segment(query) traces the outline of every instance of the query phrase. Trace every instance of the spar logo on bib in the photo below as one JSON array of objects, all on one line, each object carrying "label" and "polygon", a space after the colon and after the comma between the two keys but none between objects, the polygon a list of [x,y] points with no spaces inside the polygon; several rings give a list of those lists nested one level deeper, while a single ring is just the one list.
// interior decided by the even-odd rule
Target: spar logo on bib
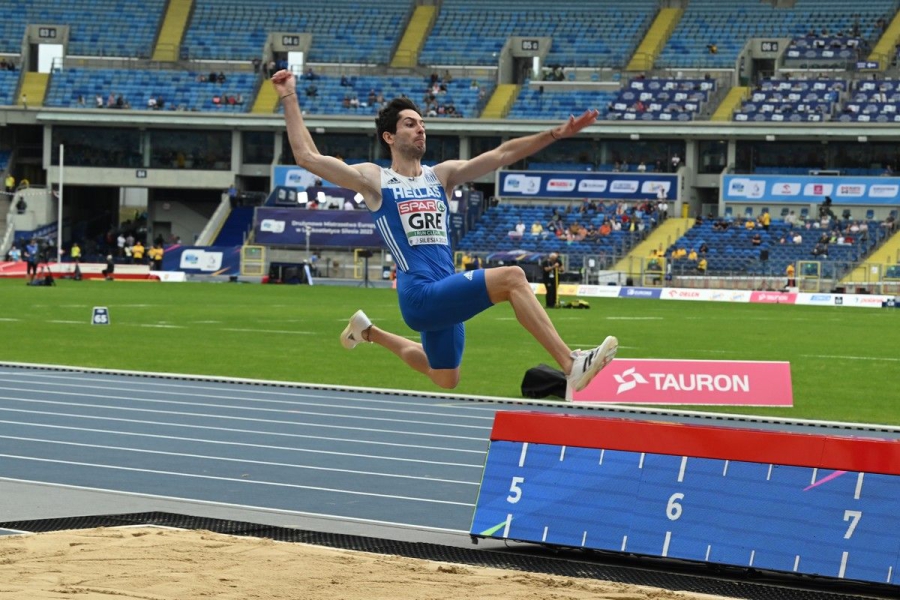
[{"label": "spar logo on bib", "polygon": [[410,200],[397,202],[397,206],[406,237],[410,245],[440,244],[447,245],[448,241],[446,230],[446,222],[447,206],[442,200],[428,199],[426,200]]}]

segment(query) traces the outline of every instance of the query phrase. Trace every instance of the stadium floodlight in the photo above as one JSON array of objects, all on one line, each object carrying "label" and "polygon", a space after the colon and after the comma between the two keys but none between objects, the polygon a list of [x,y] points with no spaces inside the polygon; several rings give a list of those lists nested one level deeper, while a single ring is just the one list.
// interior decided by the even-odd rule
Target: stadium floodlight
[{"label": "stadium floodlight", "polygon": [[858,135],[857,141],[860,143],[866,143],[868,140],[867,136],[863,135],[859,136]]},{"label": "stadium floodlight", "polygon": [[765,136],[766,141],[772,142],[776,140],[776,136],[772,134],[769,134]]},{"label": "stadium floodlight", "polygon": [[630,135],[630,139],[634,141],[640,140],[640,134],[634,133]]}]

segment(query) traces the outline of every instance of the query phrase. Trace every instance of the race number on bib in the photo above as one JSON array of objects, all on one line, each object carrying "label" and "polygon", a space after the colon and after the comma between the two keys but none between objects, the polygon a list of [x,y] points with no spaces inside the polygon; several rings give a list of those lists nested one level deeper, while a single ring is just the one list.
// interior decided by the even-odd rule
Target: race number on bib
[{"label": "race number on bib", "polygon": [[443,201],[431,199],[401,201],[397,204],[406,237],[411,246],[427,244],[437,244],[448,245],[448,239],[445,227],[446,223],[447,207]]}]

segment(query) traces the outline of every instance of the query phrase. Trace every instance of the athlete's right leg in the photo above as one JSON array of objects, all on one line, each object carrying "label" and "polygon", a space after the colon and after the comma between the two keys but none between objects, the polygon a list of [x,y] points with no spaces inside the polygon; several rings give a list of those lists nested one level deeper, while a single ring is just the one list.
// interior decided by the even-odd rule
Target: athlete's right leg
[{"label": "athlete's right leg", "polygon": [[568,375],[573,365],[572,350],[560,337],[549,317],[532,290],[523,270],[519,267],[498,267],[485,270],[485,278],[489,297],[493,303],[509,302],[512,306],[518,321],[550,354]]}]

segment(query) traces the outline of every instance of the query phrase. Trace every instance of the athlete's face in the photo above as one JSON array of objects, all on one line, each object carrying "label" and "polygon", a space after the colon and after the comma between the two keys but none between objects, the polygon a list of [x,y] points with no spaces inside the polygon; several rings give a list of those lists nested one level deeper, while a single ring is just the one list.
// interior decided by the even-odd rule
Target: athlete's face
[{"label": "athlete's face", "polygon": [[423,120],[419,114],[410,109],[400,111],[395,134],[393,134],[393,142],[392,151],[412,158],[421,159],[425,152],[426,148],[426,140],[425,125]]}]

